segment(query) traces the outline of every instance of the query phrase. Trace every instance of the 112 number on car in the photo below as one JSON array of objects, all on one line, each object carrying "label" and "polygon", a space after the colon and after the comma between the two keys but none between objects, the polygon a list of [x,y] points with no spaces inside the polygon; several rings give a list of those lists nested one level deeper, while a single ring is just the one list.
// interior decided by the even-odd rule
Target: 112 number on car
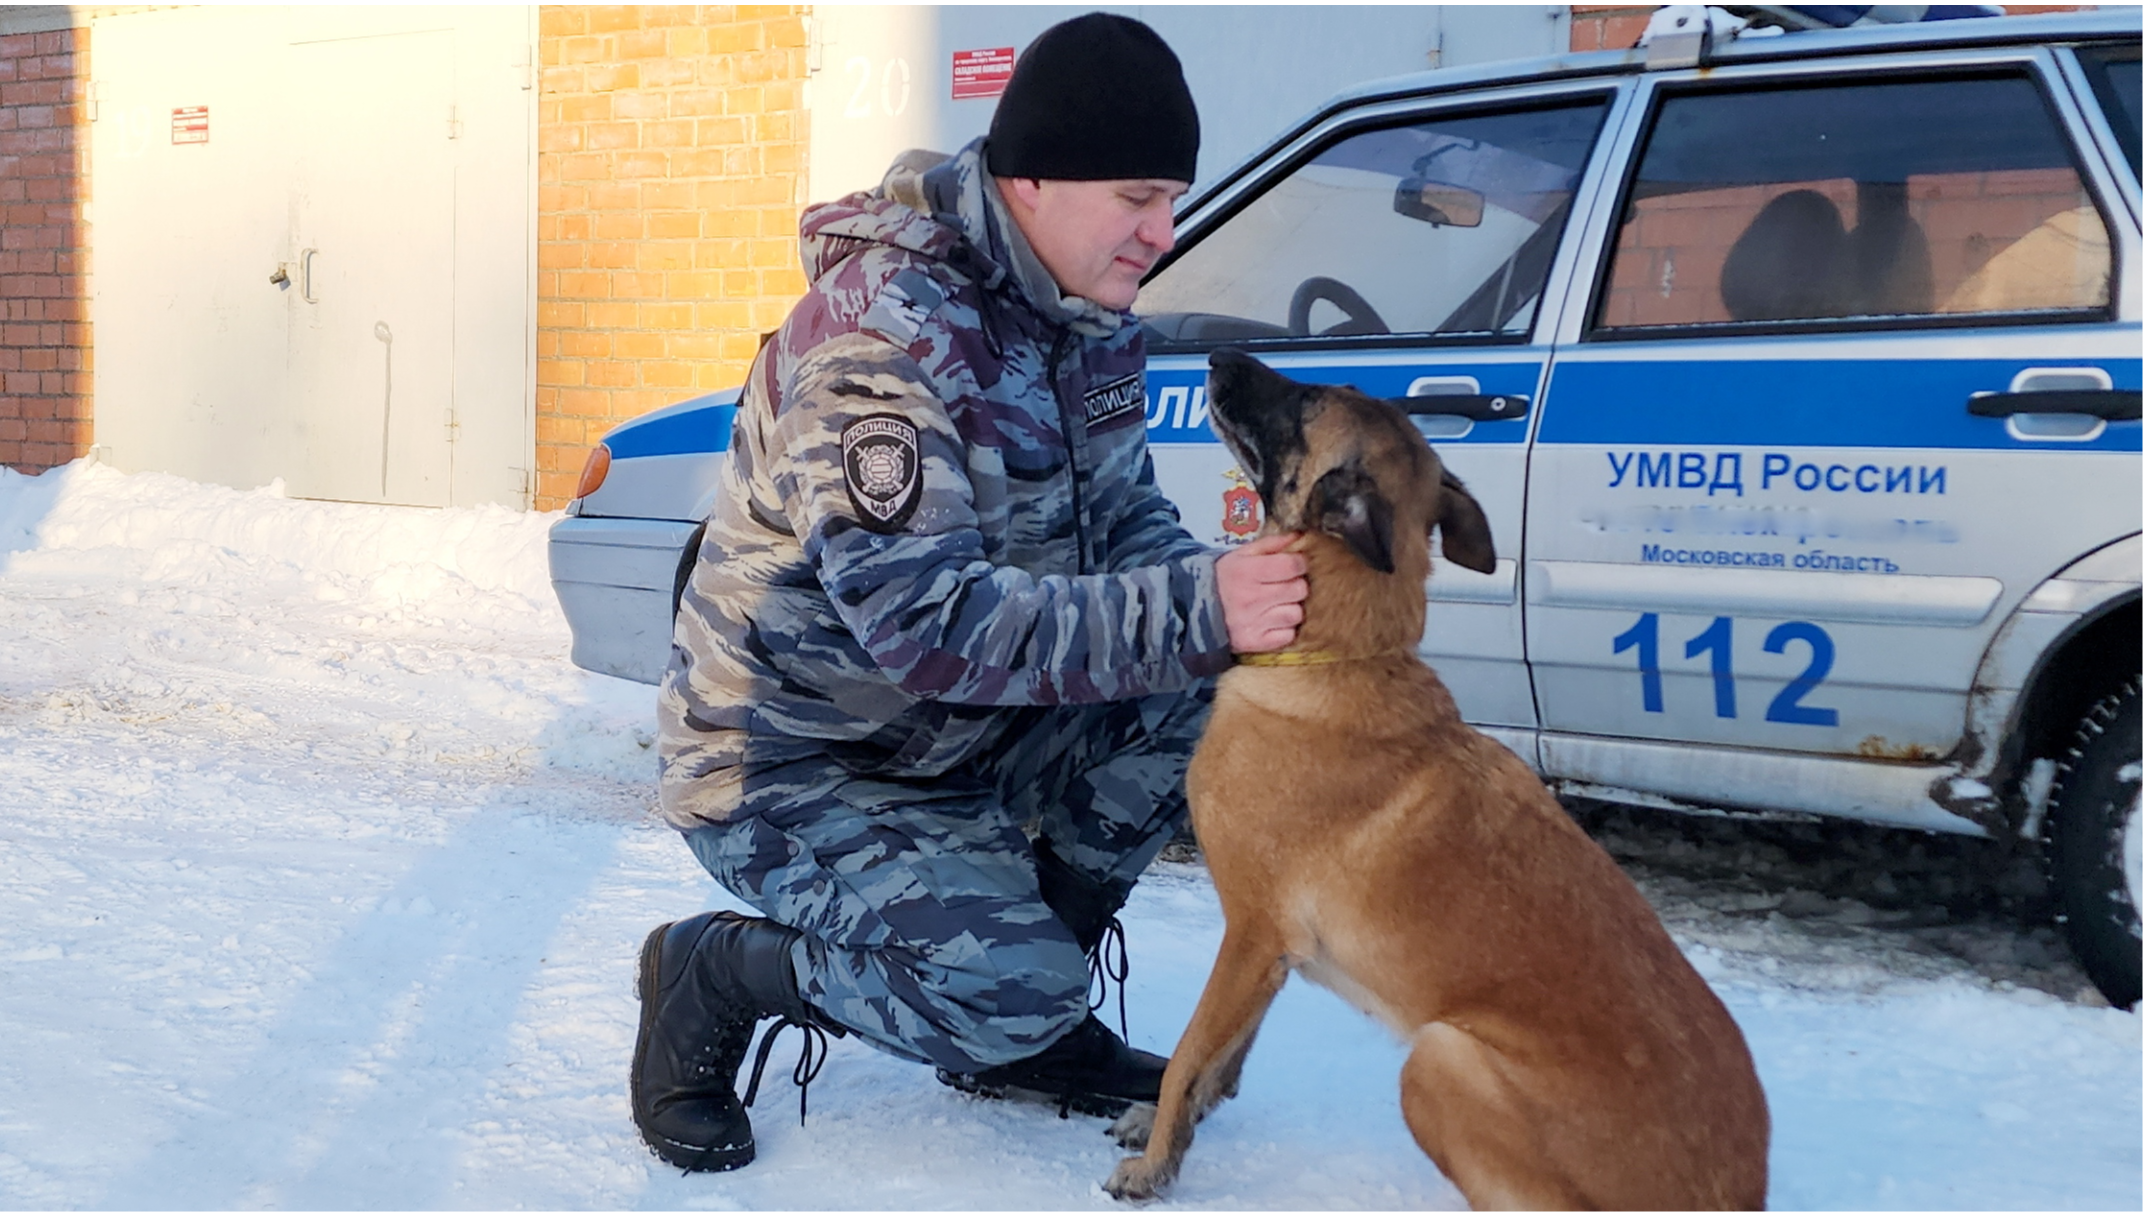
[{"label": "112 number on car", "polygon": [[[1773,697],[1763,717],[1768,722],[1829,727],[1838,726],[1838,712],[1833,708],[1810,706],[1802,700],[1829,675],[1835,658],[1835,643],[1825,630],[1812,622],[1792,621],[1773,626],[1763,642],[1764,652],[1784,655],[1796,642],[1807,646],[1807,665]],[[1737,718],[1736,689],[1732,666],[1732,618],[1720,616],[1681,647],[1684,660],[1708,657],[1713,687],[1714,711],[1719,718]],[[1616,655],[1635,648],[1641,679],[1644,711],[1654,713],[1664,712],[1659,614],[1647,611],[1628,629],[1612,640]]]}]

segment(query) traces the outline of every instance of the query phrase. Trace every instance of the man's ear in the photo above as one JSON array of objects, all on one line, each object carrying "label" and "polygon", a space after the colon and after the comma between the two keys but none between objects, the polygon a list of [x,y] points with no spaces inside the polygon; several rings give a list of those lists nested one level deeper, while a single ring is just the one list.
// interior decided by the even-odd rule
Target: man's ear
[{"label": "man's ear", "polygon": [[1493,573],[1497,562],[1489,525],[1480,506],[1457,477],[1444,470],[1442,477],[1437,522],[1442,534],[1442,554],[1447,560],[1464,568],[1483,573]]},{"label": "man's ear", "polygon": [[1032,210],[1039,204],[1042,185],[1041,180],[1028,178],[998,178],[1000,186],[1006,189],[1028,210]]},{"label": "man's ear", "polygon": [[1383,573],[1394,572],[1392,540],[1393,510],[1389,501],[1379,492],[1373,479],[1356,467],[1339,467],[1325,473],[1312,488],[1306,512],[1309,523],[1317,529],[1342,539],[1365,564]]}]

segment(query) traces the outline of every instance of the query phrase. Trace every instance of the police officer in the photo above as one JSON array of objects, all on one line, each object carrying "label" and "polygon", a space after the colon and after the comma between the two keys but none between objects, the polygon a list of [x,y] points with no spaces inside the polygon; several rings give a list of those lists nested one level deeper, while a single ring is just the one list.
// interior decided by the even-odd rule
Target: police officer
[{"label": "police officer", "polygon": [[733,1087],[757,1022],[768,1017],[863,1039],[978,1094],[1038,1096],[1095,1115],[1156,1099],[1165,1058],[1131,1048],[1088,1011],[1088,964],[1131,886],[1184,818],[1182,777],[1217,674],[1236,652],[1272,651],[1291,641],[1307,591],[1302,562],[1270,539],[1218,555],[1191,539],[1157,486],[1145,442],[1144,345],[1132,306],[1142,277],[1173,244],[1172,206],[1194,176],[1198,118],[1176,56],[1141,22],[1097,12],[1050,28],[1021,57],[985,136],[952,157],[906,152],[876,189],[806,210],[800,236],[810,288],[752,366],[703,548],[682,596],[673,659],[660,691],[661,808],[709,872],[764,917],[715,912],[656,928],[642,947],[632,1101],[635,1123],[657,1155],[685,1169],[728,1170],[753,1160],[750,1123]]}]

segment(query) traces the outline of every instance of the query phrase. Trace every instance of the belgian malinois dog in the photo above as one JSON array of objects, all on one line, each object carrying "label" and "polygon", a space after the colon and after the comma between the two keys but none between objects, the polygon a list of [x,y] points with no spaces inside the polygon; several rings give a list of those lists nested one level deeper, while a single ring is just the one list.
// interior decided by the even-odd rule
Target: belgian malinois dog
[{"label": "belgian malinois dog", "polygon": [[1238,351],[1214,353],[1208,383],[1214,427],[1267,504],[1266,533],[1297,532],[1311,587],[1297,641],[1283,652],[1245,659],[1221,678],[1209,725],[1187,773],[1191,814],[1227,923],[1209,981],[1170,1062],[1149,1128],[1136,1109],[1114,1131],[1144,1154],[1123,1160],[1105,1186],[1116,1197],[1153,1198],[1176,1176],[1198,1119],[1233,1091],[1261,1018],[1290,972],[1297,969],[1387,1025],[1412,1047],[1400,1075],[1403,1114],[1417,1142],[1476,1208],[1761,1208],[1766,1197],[1769,1113],[1745,1040],[1724,1006],[1679,952],[1639,892],[1514,754],[1463,723],[1450,693],[1415,653],[1424,625],[1432,530],[1452,563],[1486,572],[1496,560],[1484,513],[1397,407],[1347,388],[1297,384]]}]

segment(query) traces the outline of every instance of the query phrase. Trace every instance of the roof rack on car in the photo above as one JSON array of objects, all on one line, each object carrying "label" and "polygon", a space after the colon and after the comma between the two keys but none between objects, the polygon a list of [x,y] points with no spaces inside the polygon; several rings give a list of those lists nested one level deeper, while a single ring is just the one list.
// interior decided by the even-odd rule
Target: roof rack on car
[{"label": "roof rack on car", "polygon": [[1716,46],[1741,38],[1772,36],[1791,31],[1840,29],[1847,27],[2002,16],[2001,8],[1989,5],[1736,5],[1714,6],[1683,4],[1661,6],[1652,16],[1638,44],[1646,50],[1646,71],[1707,65]]}]

